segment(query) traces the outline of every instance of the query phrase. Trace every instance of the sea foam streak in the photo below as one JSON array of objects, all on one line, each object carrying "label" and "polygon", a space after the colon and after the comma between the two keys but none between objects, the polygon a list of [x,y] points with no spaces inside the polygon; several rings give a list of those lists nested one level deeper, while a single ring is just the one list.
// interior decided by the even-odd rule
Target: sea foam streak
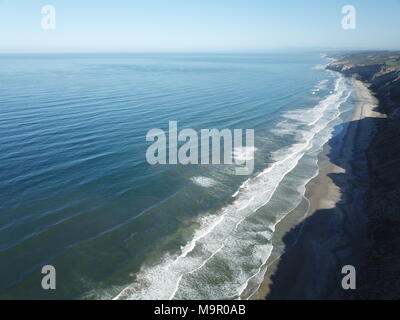
[{"label": "sea foam streak", "polygon": [[[349,96],[344,78],[340,77],[336,81],[334,93],[323,100],[313,108],[299,111],[292,111],[285,114],[285,119],[273,134],[296,134],[296,143],[273,154],[274,163],[254,177],[245,181],[235,194],[232,202],[215,213],[203,216],[199,221],[200,227],[195,233],[191,241],[181,249],[180,256],[165,256],[158,265],[143,267],[137,275],[137,281],[124,289],[113,299],[236,299],[244,292],[250,281],[260,282],[265,271],[264,266],[272,251],[272,245],[270,241],[276,225],[285,215],[285,213],[268,212],[263,222],[258,219],[251,221],[257,212],[271,201],[277,189],[288,174],[294,170],[307,152],[318,152],[331,136],[331,122],[340,116],[339,107]],[[298,204],[299,198],[288,206],[293,208]],[[310,173],[309,179],[316,173]],[[301,188],[306,182],[296,187]]]},{"label": "sea foam streak", "polygon": [[191,180],[194,184],[207,188],[212,186],[216,184],[217,182],[213,179],[205,177],[200,176],[198,177],[192,177]]}]

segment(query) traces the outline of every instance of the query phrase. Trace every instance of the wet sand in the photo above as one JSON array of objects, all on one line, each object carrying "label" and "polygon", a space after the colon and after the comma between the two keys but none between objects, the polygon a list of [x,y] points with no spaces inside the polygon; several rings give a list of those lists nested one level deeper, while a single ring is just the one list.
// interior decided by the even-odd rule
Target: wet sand
[{"label": "wet sand", "polygon": [[[360,103],[355,108],[352,119],[347,123],[348,127],[340,141],[330,141],[325,147],[318,160],[319,174],[307,184],[305,196],[309,204],[309,208],[305,217],[297,217],[293,215],[289,215],[278,224],[275,233],[275,244],[274,251],[266,265],[267,269],[263,282],[258,291],[252,298],[260,299],[340,299],[344,297],[344,293],[340,285],[341,281],[341,269],[343,265],[348,264],[358,265],[364,251],[365,241],[365,228],[366,220],[363,208],[363,200],[368,184],[368,175],[365,152],[376,126],[374,119],[384,116],[372,110],[377,106],[377,101],[365,84],[357,80],[352,80]],[[297,237],[290,245],[287,239]]]}]

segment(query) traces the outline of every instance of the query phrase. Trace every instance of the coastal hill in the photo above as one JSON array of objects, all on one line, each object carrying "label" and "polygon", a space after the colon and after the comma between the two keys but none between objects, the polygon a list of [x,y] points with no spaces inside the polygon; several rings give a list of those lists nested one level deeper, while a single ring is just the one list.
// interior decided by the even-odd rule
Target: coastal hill
[{"label": "coastal hill", "polygon": [[400,145],[399,141],[400,137],[400,52],[386,51],[379,52],[366,52],[346,54],[341,56],[336,56],[337,60],[331,63],[327,68],[328,69],[340,72],[346,76],[356,78],[366,83],[379,101],[378,111],[388,116],[379,123],[376,133],[369,146],[367,153],[369,176],[369,189],[366,201],[366,212],[368,220],[367,231],[369,243],[365,258],[365,265],[358,275],[357,281],[358,285],[354,299],[400,299]]},{"label": "coastal hill", "polygon": [[380,111],[385,112],[389,114],[394,111],[399,112],[398,110],[400,98],[400,52],[364,52],[362,53],[355,53],[346,55],[343,58],[332,63],[327,67],[328,69],[340,72],[344,75],[354,77],[371,85],[370,89],[374,92],[381,103],[381,107]]}]

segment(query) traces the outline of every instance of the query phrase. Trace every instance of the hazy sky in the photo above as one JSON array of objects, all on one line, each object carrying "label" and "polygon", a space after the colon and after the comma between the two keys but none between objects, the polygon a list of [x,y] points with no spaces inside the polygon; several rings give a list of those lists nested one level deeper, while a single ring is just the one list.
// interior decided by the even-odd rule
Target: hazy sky
[{"label": "hazy sky", "polygon": [[[213,0],[45,0],[0,0],[0,52],[46,52],[117,51],[257,51],[283,47],[340,47],[385,49],[386,48],[400,48],[400,0]],[[344,5],[353,5],[356,9],[357,24],[355,30],[344,30],[341,26],[342,15],[341,10]],[[51,4],[56,8],[56,30],[43,30],[41,26],[42,15],[41,10],[43,6]]]}]

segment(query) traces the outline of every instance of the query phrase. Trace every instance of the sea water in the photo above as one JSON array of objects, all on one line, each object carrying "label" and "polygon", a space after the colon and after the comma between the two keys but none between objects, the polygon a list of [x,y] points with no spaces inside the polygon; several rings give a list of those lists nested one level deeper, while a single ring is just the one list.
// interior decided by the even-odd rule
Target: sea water
[{"label": "sea water", "polygon": [[[260,286],[273,245],[272,238],[276,224],[304,201],[304,185],[318,173],[317,157],[354,105],[353,88],[348,80],[324,68],[330,60],[319,53],[290,53],[240,54],[112,54],[1,55],[0,63],[0,298],[166,299],[233,299],[249,297]],[[169,121],[177,121],[182,128],[205,129],[255,129],[254,157],[255,169],[251,176],[237,176],[233,165],[151,165],[146,162],[146,133],[155,127],[167,131]],[[41,290],[41,267],[48,264],[55,266],[57,273],[57,290]]]}]

